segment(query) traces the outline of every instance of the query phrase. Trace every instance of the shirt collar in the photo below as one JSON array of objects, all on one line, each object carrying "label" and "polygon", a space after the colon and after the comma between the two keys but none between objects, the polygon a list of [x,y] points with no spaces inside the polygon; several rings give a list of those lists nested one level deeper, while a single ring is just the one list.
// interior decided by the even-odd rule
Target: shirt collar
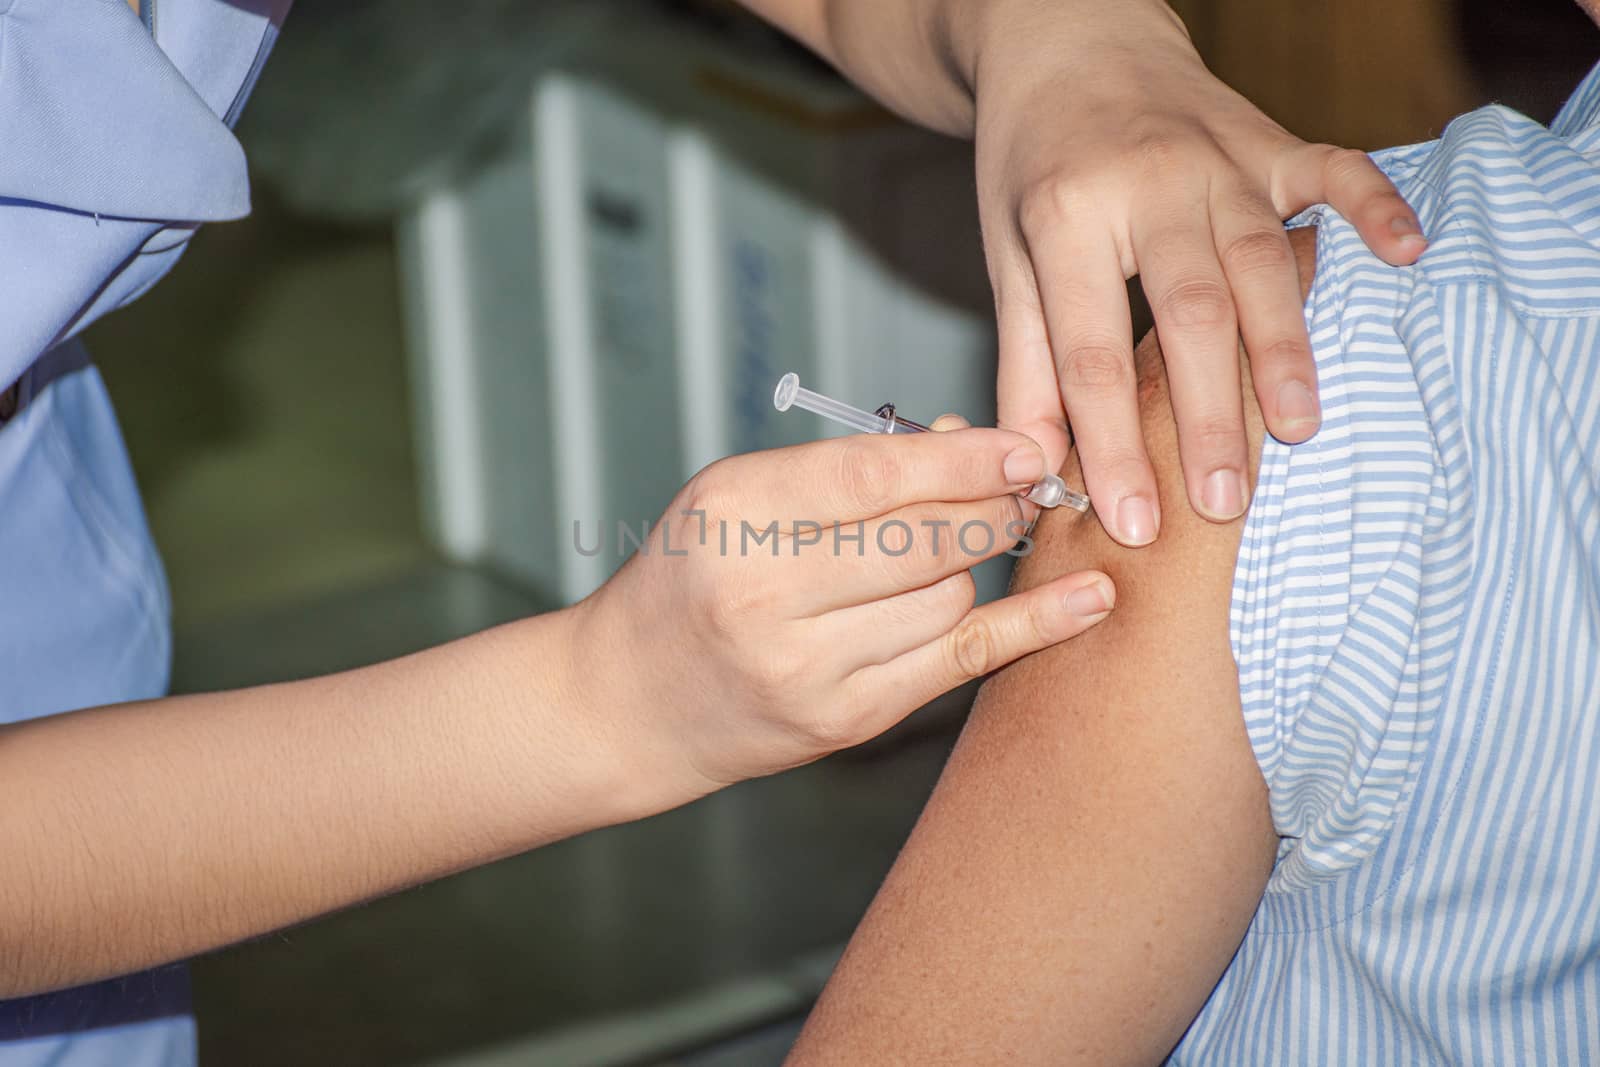
[{"label": "shirt collar", "polygon": [[248,178],[242,146],[151,38],[124,0],[0,0],[0,146],[0,196],[110,217],[167,221],[205,222],[240,217],[249,212]]}]

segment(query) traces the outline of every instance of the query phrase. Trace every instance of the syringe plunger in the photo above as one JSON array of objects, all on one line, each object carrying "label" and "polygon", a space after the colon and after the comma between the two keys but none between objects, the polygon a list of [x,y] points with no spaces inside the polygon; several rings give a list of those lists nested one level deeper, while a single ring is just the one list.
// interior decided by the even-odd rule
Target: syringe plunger
[{"label": "syringe plunger", "polygon": [[786,412],[792,407],[797,407],[865,433],[885,433],[888,419],[856,408],[802,387],[797,373],[788,373],[780,381],[774,396],[774,405],[779,412]]}]

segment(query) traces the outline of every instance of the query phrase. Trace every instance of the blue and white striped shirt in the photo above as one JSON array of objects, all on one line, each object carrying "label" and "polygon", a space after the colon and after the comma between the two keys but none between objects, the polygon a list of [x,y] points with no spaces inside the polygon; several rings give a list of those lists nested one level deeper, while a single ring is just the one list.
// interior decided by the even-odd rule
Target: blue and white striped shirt
[{"label": "blue and white striped shirt", "polygon": [[1249,736],[1267,783],[1282,849],[1243,947],[1173,1058],[1176,1064],[1600,1064],[1600,67],[1549,129],[1498,105],[1458,118],[1437,142],[1384,152],[1377,159],[1419,211],[1433,244],[1415,268],[1392,270],[1373,257],[1348,223],[1324,209],[1307,217],[1321,226],[1316,277],[1307,312],[1323,388],[1325,427],[1313,441],[1292,448],[1269,440],[1236,568],[1230,626]]}]

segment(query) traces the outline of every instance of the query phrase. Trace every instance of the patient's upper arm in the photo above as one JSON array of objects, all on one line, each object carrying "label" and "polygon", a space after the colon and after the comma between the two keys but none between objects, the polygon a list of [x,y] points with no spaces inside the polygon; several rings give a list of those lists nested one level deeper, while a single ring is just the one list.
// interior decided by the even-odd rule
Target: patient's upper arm
[{"label": "patient's upper arm", "polygon": [[[1270,872],[1276,848],[1264,784],[1245,732],[1228,632],[1228,607],[1242,524],[1212,525],[1188,509],[1158,347],[1149,338],[1140,346],[1142,410],[1166,508],[1162,536],[1152,548],[1126,551],[1107,538],[1097,522],[1057,511],[1039,523],[1036,552],[1018,570],[1024,587],[1077,568],[1103,568],[1118,584],[1117,610],[1109,620],[1083,637],[1019,663],[990,681],[917,828],[848,950],[795,1053],[799,1062],[862,1063],[1026,1062],[1106,1064],[1160,1061],[1181,1037],[1238,947]],[[1258,411],[1248,401],[1253,451],[1263,438]],[[1303,257],[1314,242],[1296,239]]]}]

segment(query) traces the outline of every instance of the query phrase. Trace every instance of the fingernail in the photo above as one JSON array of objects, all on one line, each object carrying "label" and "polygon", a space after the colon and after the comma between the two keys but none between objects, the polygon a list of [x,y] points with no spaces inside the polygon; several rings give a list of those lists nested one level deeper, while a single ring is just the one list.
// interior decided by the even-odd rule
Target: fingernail
[{"label": "fingernail", "polygon": [[1428,242],[1426,237],[1422,232],[1418,223],[1414,218],[1407,216],[1393,218],[1390,223],[1391,231],[1399,237],[1401,245],[1409,252],[1419,253],[1426,249]]},{"label": "fingernail", "polygon": [[1091,619],[1108,613],[1114,605],[1114,591],[1108,582],[1101,580],[1070,592],[1065,599],[1065,607],[1070,614],[1083,619]]},{"label": "fingernail", "polygon": [[1117,524],[1120,535],[1117,539],[1126,545],[1141,547],[1151,543],[1156,539],[1157,519],[1155,509],[1149,501],[1142,497],[1131,496],[1123,499],[1117,507]]},{"label": "fingernail", "polygon": [[1321,421],[1317,397],[1304,382],[1291,380],[1283,383],[1278,391],[1277,400],[1279,425],[1283,430],[1312,432]]},{"label": "fingernail", "polygon": [[1244,512],[1246,505],[1243,477],[1236,470],[1220,469],[1208,476],[1202,488],[1202,509],[1206,518],[1218,521],[1231,521]]},{"label": "fingernail", "polygon": [[1017,449],[1007,456],[1004,462],[1004,475],[1009,484],[1023,486],[1032,485],[1042,480],[1046,474],[1044,457],[1038,450],[1024,446]]}]

